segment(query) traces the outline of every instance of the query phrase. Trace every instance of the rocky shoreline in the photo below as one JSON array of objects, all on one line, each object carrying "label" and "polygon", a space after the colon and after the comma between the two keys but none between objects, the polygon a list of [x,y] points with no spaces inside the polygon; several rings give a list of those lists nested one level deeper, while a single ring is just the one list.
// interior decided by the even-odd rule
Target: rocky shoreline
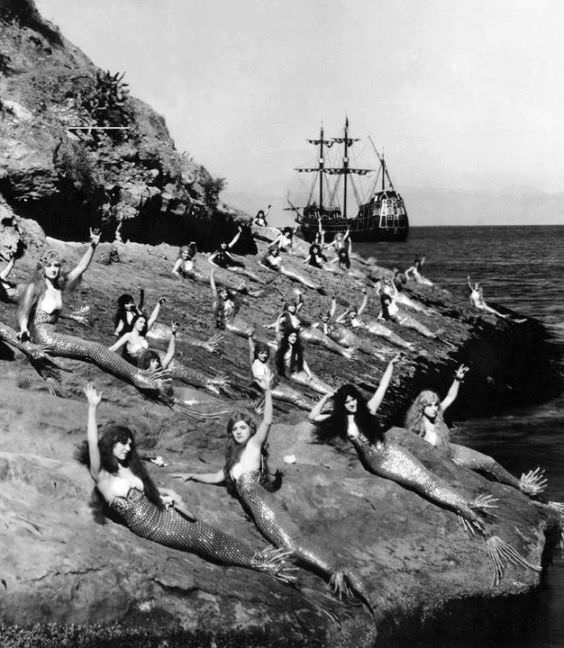
[{"label": "rocky shoreline", "polygon": [[[135,428],[143,453],[164,456],[167,468],[149,467],[158,484],[175,488],[202,518],[260,548],[266,544],[235,501],[221,488],[179,483],[167,476],[176,471],[217,469],[223,461],[225,422],[194,421],[181,412],[143,401],[134,389],[83,363],[67,361],[60,399],[53,396],[24,359],[2,360],[0,407],[5,414],[0,443],[3,519],[0,543],[5,560],[0,615],[10,647],[59,645],[94,646],[267,645],[373,646],[377,634],[371,617],[358,605],[337,602],[321,579],[300,569],[302,593],[245,570],[221,567],[141,539],[111,520],[102,525],[90,503],[92,488],[89,474],[73,459],[74,448],[84,437],[86,406],[80,387],[90,379],[104,392],[101,421],[119,420]],[[543,575],[509,565],[501,584],[494,588],[483,542],[464,533],[455,516],[392,482],[365,472],[352,454],[314,443],[304,413],[284,405],[276,410],[270,445],[271,467],[284,470],[284,484],[277,494],[307,538],[355,568],[368,584],[375,607],[378,636],[386,644],[443,631],[444,620],[457,627],[488,624],[491,609],[521,613],[526,595],[537,588]],[[519,392],[522,403],[537,398],[537,381],[552,382],[549,343],[543,342],[540,323],[515,324],[475,313],[443,289],[409,286],[409,294],[438,310],[425,320],[431,327],[446,329],[440,342],[403,329],[400,334],[419,345],[424,354],[410,356],[400,365],[383,407],[382,422],[399,423],[413,395],[424,385],[444,393],[459,362],[472,366],[453,412],[453,420],[504,409]],[[120,263],[108,263],[111,244],[102,244],[80,287],[70,296],[69,309],[90,305],[91,326],[84,330],[73,323],[67,330],[107,344],[112,340],[112,310],[119,293],[145,286],[148,309],[161,294],[168,297],[160,321],[180,320],[179,355],[185,365],[201,368],[208,375],[224,371],[232,381],[231,396],[222,403],[231,409],[249,404],[247,342],[227,332],[216,354],[183,342],[183,331],[204,340],[213,330],[210,290],[206,285],[174,278],[170,272],[177,250],[164,244],[155,247],[131,243],[118,246]],[[489,492],[503,503],[487,526],[512,544],[532,563],[546,562],[557,535],[558,519],[517,491],[455,466],[444,454],[397,427],[386,434],[408,448],[430,469],[470,496]],[[385,364],[379,361],[349,361],[318,347],[306,346],[307,359],[314,371],[334,385],[353,380],[366,390],[376,384]],[[253,256],[244,258],[247,266],[265,280],[273,279],[260,297],[246,297],[240,315],[266,337],[264,325],[275,320],[283,296],[292,295],[289,280],[264,270]],[[360,290],[353,279],[329,276],[324,285],[343,305]],[[43,241],[29,234],[27,254],[17,263],[16,278],[29,277]],[[329,297],[305,289],[305,314],[313,317],[327,308]],[[59,249],[70,263],[78,259],[85,245],[47,239],[46,244]],[[15,324],[14,308],[1,304],[0,321]],[[534,353],[537,363],[520,372],[520,359]],[[294,465],[283,464],[282,457],[293,454],[298,459]],[[207,258],[199,254],[198,263],[205,270]],[[386,275],[389,271],[375,267],[371,272]]]}]

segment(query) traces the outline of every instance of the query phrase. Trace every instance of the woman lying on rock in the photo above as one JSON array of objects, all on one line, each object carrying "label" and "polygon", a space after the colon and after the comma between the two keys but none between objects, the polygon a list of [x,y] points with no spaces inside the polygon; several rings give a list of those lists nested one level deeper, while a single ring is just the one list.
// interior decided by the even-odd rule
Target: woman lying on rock
[{"label": "woman lying on rock", "polygon": [[265,392],[266,385],[271,385],[272,398],[291,403],[304,410],[309,410],[311,407],[310,403],[305,399],[302,393],[285,384],[283,384],[277,376],[275,377],[269,365],[270,349],[268,345],[254,339],[254,331],[248,335],[251,368],[251,372],[253,381],[253,386],[257,387],[261,394]]},{"label": "woman lying on rock", "polygon": [[[115,352],[121,349],[126,360],[140,369],[147,370],[156,374],[161,370],[167,370],[168,376],[197,387],[202,387],[219,395],[219,388],[227,385],[226,377],[220,376],[211,379],[198,370],[190,368],[173,361],[176,348],[177,323],[173,322],[171,327],[162,327],[168,341],[168,348],[166,353],[162,358],[155,350],[151,349],[147,336],[152,329],[149,323],[155,314],[155,310],[149,321],[142,312],[133,321],[132,330],[125,334],[108,349]],[[213,336],[206,343],[189,337],[186,341],[190,344],[204,348],[211,352],[216,351],[217,336]],[[175,397],[179,397],[179,390],[174,389]],[[164,298],[160,299],[157,308],[163,303]],[[162,335],[158,339],[164,339]]]},{"label": "woman lying on rock", "polygon": [[341,270],[349,270],[351,266],[350,255],[352,247],[350,236],[350,229],[347,229],[344,233],[340,232],[336,233],[332,242],[327,247],[328,249],[332,247],[337,255],[335,259],[331,262],[336,262]]},{"label": "woman lying on rock", "polygon": [[[317,426],[315,434],[319,441],[329,443],[337,439],[349,440],[353,445],[364,468],[379,476],[393,481],[414,491],[442,507],[454,510],[458,515],[465,529],[486,538],[488,556],[492,562],[494,571],[494,584],[498,583],[502,576],[506,561],[540,571],[540,566],[531,565],[511,546],[496,536],[487,537],[484,522],[479,513],[495,507],[496,499],[488,495],[480,495],[470,501],[429,470],[408,451],[396,444],[387,440],[376,416],[391,381],[394,366],[399,359],[399,355],[390,361],[372,398],[368,402],[352,384],[343,385],[332,395],[325,395],[312,410],[309,418]],[[323,412],[329,399],[333,399],[333,407],[330,413]]]},{"label": "woman lying on rock", "polygon": [[354,357],[354,350],[339,345],[328,336],[317,326],[311,326],[309,322],[305,322],[298,316],[298,312],[303,305],[303,300],[300,290],[295,290],[298,296],[296,300],[290,301],[284,303],[282,312],[274,323],[264,327],[276,329],[276,338],[278,342],[283,338],[285,334],[291,330],[299,329],[301,338],[309,343],[322,346],[328,350],[338,354],[350,360]]},{"label": "woman lying on rock", "polygon": [[503,319],[512,321],[516,323],[522,323],[526,321],[526,318],[518,319],[513,318],[510,314],[504,314],[490,306],[486,302],[483,295],[483,288],[479,282],[472,283],[470,276],[467,276],[467,284],[470,290],[469,300],[472,306],[478,310],[492,314]]},{"label": "woman lying on rock", "polygon": [[368,302],[368,297],[366,289],[362,289],[363,299],[358,309],[351,307],[344,311],[342,315],[338,316],[335,321],[338,323],[345,323],[353,329],[363,329],[376,336],[382,337],[394,345],[410,350],[415,348],[414,344],[406,341],[381,323],[371,319],[361,318],[361,317],[367,306]]},{"label": "woman lying on rock", "polygon": [[332,388],[313,373],[304,358],[302,345],[298,330],[289,330],[284,335],[280,341],[276,356],[276,365],[279,376],[285,377],[289,380],[308,387],[317,392],[327,394],[332,393]]},{"label": "woman lying on rock", "polygon": [[248,277],[254,281],[260,283],[264,282],[256,275],[245,268],[245,264],[241,261],[235,259],[229,251],[236,243],[240,237],[242,230],[241,226],[238,226],[238,231],[234,238],[228,244],[226,241],[222,241],[218,250],[212,253],[209,258],[209,261],[212,265],[241,274]]},{"label": "woman lying on rock", "polygon": [[[196,266],[196,256],[197,249],[195,241],[183,246],[179,250],[179,255],[171,272],[180,279],[189,279],[198,282],[207,284],[209,281],[209,277],[202,273]],[[243,279],[237,283],[229,280],[225,277],[220,278],[216,278],[216,283],[225,287],[230,290],[255,297],[263,295],[263,290],[259,289],[250,291]]]},{"label": "woman lying on rock", "polygon": [[297,282],[305,286],[323,293],[324,291],[321,285],[317,284],[309,279],[292,270],[288,269],[286,266],[282,265],[282,260],[278,246],[272,246],[268,248],[266,253],[261,260],[259,264],[267,269],[281,274],[287,277],[293,281]]},{"label": "woman lying on rock", "polygon": [[95,413],[103,395],[97,392],[89,383],[84,389],[88,401],[87,444],[81,448],[79,459],[88,466],[98,491],[111,511],[135,534],[166,546],[196,554],[206,560],[224,565],[238,566],[263,572],[284,582],[294,581],[285,560],[289,553],[270,549],[255,551],[245,543],[196,518],[187,510],[179,496],[171,490],[157,488],[147,472],[138,456],[132,431],[125,426],[113,424],[105,425],[99,438]]},{"label": "woman lying on rock", "polygon": [[318,573],[328,580],[338,595],[348,594],[351,589],[372,611],[364,585],[356,575],[348,569],[335,565],[331,559],[325,557],[320,549],[302,543],[300,530],[271,493],[281,486],[281,473],[271,476],[268,471],[266,446],[272,422],[272,398],[270,385],[265,384],[265,401],[263,419],[258,427],[252,417],[245,412],[234,412],[228,422],[227,429],[229,437],[224,468],[214,473],[178,473],[173,476],[187,481],[191,480],[208,484],[227,484],[228,491],[238,498],[246,512],[250,514],[255,524],[264,537],[276,547],[286,550],[298,563]]},{"label": "woman lying on rock", "polygon": [[397,304],[397,289],[394,284],[389,282],[387,291],[382,291],[380,296],[381,304],[381,311],[379,317],[384,320],[396,322],[402,326],[415,330],[423,336],[433,339],[438,339],[443,331],[439,330],[434,332],[420,322],[414,317],[400,310]]},{"label": "woman lying on rock", "polygon": [[537,468],[521,475],[520,480],[515,477],[489,456],[464,446],[451,443],[449,431],[443,417],[444,413],[452,404],[458,396],[460,384],[469,368],[461,364],[454,374],[454,379],[445,397],[442,401],[436,392],[425,390],[418,395],[406,414],[404,426],[407,430],[415,433],[433,446],[446,450],[454,463],[476,471],[482,472],[492,477],[499,482],[515,487],[531,497],[539,495],[547,486],[547,482],[541,469]]},{"label": "woman lying on rock", "polygon": [[241,305],[238,296],[232,291],[221,285],[216,285],[214,270],[210,271],[210,286],[212,291],[213,301],[212,307],[215,321],[216,328],[222,330],[227,330],[241,337],[247,338],[253,327],[239,316],[238,313]]},{"label": "woman lying on rock", "polygon": [[385,353],[388,349],[377,345],[373,342],[357,335],[342,323],[336,322],[334,318],[336,310],[336,298],[333,296],[329,312],[321,314],[321,321],[313,324],[312,327],[318,328],[340,346],[347,348],[353,353],[357,350],[369,355],[373,356],[381,360],[385,360]]},{"label": "woman lying on rock", "polygon": [[422,275],[422,268],[425,262],[426,257],[424,256],[420,258],[416,258],[412,266],[405,270],[405,277],[408,279],[413,279],[417,283],[421,285],[434,286],[434,283],[429,279]]},{"label": "woman lying on rock", "polygon": [[89,362],[96,365],[101,369],[133,385],[146,396],[168,403],[167,389],[160,377],[139,370],[102,344],[77,337],[57,332],[55,328],[60,312],[63,307],[63,292],[74,288],[90,264],[96,247],[99,241],[99,234],[91,232],[91,244],[75,268],[68,272],[62,272],[63,259],[53,250],[46,251],[39,261],[34,281],[27,285],[18,309],[19,336],[22,341],[30,339],[37,344],[45,345],[47,352],[51,355]]}]

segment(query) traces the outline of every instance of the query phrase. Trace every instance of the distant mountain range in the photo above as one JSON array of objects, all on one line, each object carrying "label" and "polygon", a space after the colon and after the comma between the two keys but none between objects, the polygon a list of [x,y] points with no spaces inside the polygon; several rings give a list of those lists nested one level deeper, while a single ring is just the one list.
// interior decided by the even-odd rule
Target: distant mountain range
[{"label": "distant mountain range", "polygon": [[[557,224],[564,225],[564,193],[549,193],[527,188],[505,188],[497,190],[474,191],[427,188],[406,188],[401,192],[405,200],[412,226],[437,225],[540,225]],[[276,225],[293,222],[293,213],[284,210],[287,206],[284,196],[264,195],[225,191],[222,195],[222,199],[229,204],[253,215],[260,209],[265,209],[268,204],[272,204],[270,223]]]}]

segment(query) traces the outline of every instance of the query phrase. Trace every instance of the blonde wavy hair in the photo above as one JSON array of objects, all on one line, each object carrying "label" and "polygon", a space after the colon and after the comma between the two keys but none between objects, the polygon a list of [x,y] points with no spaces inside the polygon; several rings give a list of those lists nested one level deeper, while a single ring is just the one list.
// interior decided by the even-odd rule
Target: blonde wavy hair
[{"label": "blonde wavy hair", "polygon": [[[441,399],[437,393],[431,390],[423,390],[415,399],[407,411],[404,422],[404,426],[407,430],[412,432],[421,437],[425,436],[425,431],[423,422],[424,410],[426,406],[431,405],[436,402],[441,403]],[[435,424],[439,426],[445,425],[443,415],[442,408],[439,407]]]}]

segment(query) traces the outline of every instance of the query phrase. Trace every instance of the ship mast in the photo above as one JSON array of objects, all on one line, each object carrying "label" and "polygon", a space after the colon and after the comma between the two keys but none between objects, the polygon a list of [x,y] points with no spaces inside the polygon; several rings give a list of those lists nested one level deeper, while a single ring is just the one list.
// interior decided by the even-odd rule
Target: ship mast
[{"label": "ship mast", "polygon": [[349,162],[348,157],[348,148],[349,144],[348,139],[348,128],[349,124],[347,115],[345,123],[344,136],[344,144],[343,167],[344,184],[343,201],[343,214],[344,218],[347,218],[347,186],[348,166]]},{"label": "ship mast", "polygon": [[319,186],[319,215],[322,216],[323,202],[323,184],[324,162],[324,130],[322,124],[320,129],[319,150],[318,176]]}]

